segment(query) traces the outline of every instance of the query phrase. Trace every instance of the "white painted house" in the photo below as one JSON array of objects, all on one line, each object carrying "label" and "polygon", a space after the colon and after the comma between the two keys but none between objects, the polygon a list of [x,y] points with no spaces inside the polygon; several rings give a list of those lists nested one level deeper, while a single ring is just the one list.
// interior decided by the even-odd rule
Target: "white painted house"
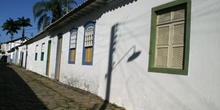
[{"label": "white painted house", "polygon": [[26,44],[25,46],[25,42],[20,45],[14,47],[10,50],[10,54],[11,53],[13,57],[11,61],[11,63],[13,63],[21,66],[22,67],[26,68],[27,58],[27,48],[26,50],[27,46]]},{"label": "white painted house", "polygon": [[220,57],[220,30],[220,13],[219,0],[86,0],[85,2],[49,26],[43,31],[28,41],[27,42],[28,49],[27,62],[27,69],[69,85],[88,91],[109,101],[130,110],[220,110],[220,73]]},{"label": "white painted house", "polygon": [[7,62],[9,62],[17,64],[18,57],[17,56],[18,54],[16,49],[18,49],[16,48],[23,44],[28,40],[30,39],[26,37],[21,37],[16,39],[6,42],[2,43],[1,44],[1,49],[2,47],[1,55],[5,55],[8,56]]}]

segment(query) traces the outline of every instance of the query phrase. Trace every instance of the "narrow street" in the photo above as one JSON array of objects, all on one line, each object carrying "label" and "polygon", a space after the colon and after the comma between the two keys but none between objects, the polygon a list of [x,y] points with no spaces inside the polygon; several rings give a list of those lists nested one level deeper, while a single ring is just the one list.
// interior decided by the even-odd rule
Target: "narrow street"
[{"label": "narrow street", "polygon": [[[85,91],[63,84],[59,82],[39,75],[30,71],[25,70],[25,69],[13,64],[1,63],[0,64],[0,110],[67,110],[65,109],[74,110],[123,110],[123,109],[113,104],[106,104],[103,100],[96,96]],[[105,105],[107,106],[102,106]]]}]

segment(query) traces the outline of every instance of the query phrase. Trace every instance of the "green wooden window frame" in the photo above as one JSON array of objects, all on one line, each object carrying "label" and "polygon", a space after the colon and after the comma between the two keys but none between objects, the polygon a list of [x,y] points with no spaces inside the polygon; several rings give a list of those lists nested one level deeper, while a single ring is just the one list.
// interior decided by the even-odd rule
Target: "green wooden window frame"
[{"label": "green wooden window frame", "polygon": [[44,59],[44,55],[45,47],[45,43],[42,43],[41,50],[41,61],[45,60]]},{"label": "green wooden window frame", "polygon": [[[152,8],[151,23],[151,31],[150,46],[149,63],[148,71],[151,72],[175,74],[186,75],[188,75],[188,69],[189,57],[190,31],[191,10],[191,0],[178,0],[168,3]],[[157,26],[157,17],[158,13],[165,11],[165,12],[167,11],[168,12],[173,10],[176,8],[181,7],[184,6],[185,8],[185,23],[184,42],[183,59],[183,63],[182,68],[168,68],[156,67],[155,64],[156,44],[156,40]]]},{"label": "green wooden window frame", "polygon": [[35,61],[37,61],[37,57],[38,53],[37,54],[38,49],[38,45],[36,45],[35,50]]}]

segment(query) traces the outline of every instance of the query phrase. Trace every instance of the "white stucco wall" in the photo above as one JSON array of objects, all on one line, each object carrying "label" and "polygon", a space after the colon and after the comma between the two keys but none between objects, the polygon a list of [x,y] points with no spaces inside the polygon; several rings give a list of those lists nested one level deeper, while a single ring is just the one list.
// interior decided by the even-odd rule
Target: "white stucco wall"
[{"label": "white stucco wall", "polygon": [[[113,60],[115,66],[113,66],[110,93],[110,101],[124,106],[130,110],[204,110],[216,110],[220,109],[219,102],[220,95],[218,92],[220,89],[218,86],[220,83],[218,80],[220,75],[218,74],[220,62],[218,58],[219,54],[219,36],[220,34],[218,30],[220,29],[218,25],[220,23],[218,20],[220,17],[215,10],[219,10],[218,5],[220,1],[216,0],[211,1],[199,0],[192,0],[191,21],[190,49],[189,66],[188,76],[148,72],[150,35],[151,8],[166,3],[172,0],[151,1],[140,1],[134,2],[134,3],[105,14],[101,17],[97,23],[97,32],[103,32],[100,36],[108,36],[110,31],[104,32],[100,30],[112,28],[106,26],[109,24],[114,25],[114,23],[119,23],[116,42],[116,50],[113,54]],[[136,51],[141,51],[141,55],[131,62],[127,62],[128,57],[132,54],[132,51],[126,55],[127,51],[133,46],[136,46]],[[104,73],[100,75],[100,84],[99,93],[104,99],[106,91]],[[96,43],[98,37],[96,33]],[[100,39],[102,42],[104,39]],[[207,10],[202,10],[208,8]]]},{"label": "white stucco wall", "polygon": [[17,56],[18,60],[17,64],[20,65],[21,61],[21,53],[22,49],[20,48],[18,48],[17,52],[18,50],[18,58]]},{"label": "white stucco wall", "polygon": [[[44,34],[42,39],[38,39],[38,40],[30,44],[28,44],[28,50],[27,65],[27,69],[35,72],[40,74],[41,75],[46,76],[46,65],[48,50],[48,41],[51,40],[51,51],[49,71],[49,77],[53,79],[54,79],[55,75],[55,64],[56,60],[57,46],[57,34],[51,35]],[[42,62],[41,60],[41,51],[42,43],[45,43],[45,47],[44,58]],[[35,53],[36,45],[38,45],[38,49],[37,54],[38,52],[37,59],[36,61],[35,59]]]},{"label": "white stucco wall", "polygon": [[[77,43],[76,54],[76,59],[75,64],[68,64],[69,50],[69,46],[70,32],[63,34],[63,42],[62,49],[61,62],[61,66],[60,81],[66,83],[84,90],[89,91],[95,94],[98,94],[98,90],[99,84],[98,80],[99,74],[98,72],[95,72],[97,68],[93,67],[96,65],[94,63],[94,66],[82,65],[83,42],[84,30],[83,26],[80,26],[78,29]],[[74,26],[74,25],[75,24],[71,25]]]},{"label": "white stucco wall", "polygon": [[19,51],[20,50],[16,50],[12,52],[8,53],[8,51],[15,47],[20,45],[22,43],[28,40],[24,39],[26,40],[22,41],[19,39],[18,39],[16,40],[12,42],[13,41],[7,42],[1,45],[2,47],[2,51],[6,52],[5,53],[4,55],[8,56],[7,61],[8,62],[16,64],[18,64],[19,60],[18,62],[19,58],[20,57],[16,57],[20,55],[15,52]]},{"label": "white stucco wall", "polygon": [[[189,66],[188,75],[179,75],[148,72],[150,40],[151,12],[151,8],[173,1],[171,0],[137,0],[135,2],[109,10],[107,6],[93,12],[73,22],[68,25],[57,30],[51,35],[41,35],[45,37],[33,43],[28,45],[28,65],[27,69],[31,70],[45,76],[46,68],[46,63],[48,44],[48,40],[51,39],[51,55],[49,75],[50,78],[54,78],[56,61],[58,33],[63,33],[60,73],[60,82],[88,91],[97,95],[105,99],[108,95],[110,101],[124,107],[129,110],[220,110],[220,86],[219,88],[220,80],[219,68],[220,64],[219,54],[220,52],[220,39],[218,35],[220,35],[219,27],[220,21],[220,15],[218,14],[220,1],[218,0],[192,0],[191,15],[190,53],[189,54]],[[82,65],[82,61],[84,29],[83,25],[87,22],[96,19],[95,32],[93,66]],[[77,45],[76,52],[76,59],[75,64],[68,64],[70,29],[74,27],[78,27]],[[45,42],[45,48],[44,61],[40,61],[41,49],[42,42]],[[35,62],[35,48],[38,44],[38,58]],[[128,60],[134,53],[139,53],[138,56],[131,61]],[[115,35],[114,45],[110,45],[111,39]],[[110,52],[111,47],[115,48],[115,52]],[[110,86],[107,87],[108,80]]]},{"label": "white stucco wall", "polygon": [[25,67],[26,63],[26,45],[22,45],[24,46],[19,47],[19,51],[20,49],[23,53],[23,60],[22,58],[23,62],[22,67]]},{"label": "white stucco wall", "polygon": [[[43,61],[41,61],[41,53],[42,43],[46,43],[45,44],[46,51],[48,49],[46,48],[48,43],[49,37],[44,36],[46,37],[40,40],[36,41],[30,45],[28,45],[28,54],[27,61],[28,59],[27,65],[27,69],[31,70],[42,75],[45,75],[46,69],[46,52],[45,52]],[[38,52],[37,56],[37,60],[35,60],[35,57],[36,45],[38,45],[38,49],[37,54]]]}]

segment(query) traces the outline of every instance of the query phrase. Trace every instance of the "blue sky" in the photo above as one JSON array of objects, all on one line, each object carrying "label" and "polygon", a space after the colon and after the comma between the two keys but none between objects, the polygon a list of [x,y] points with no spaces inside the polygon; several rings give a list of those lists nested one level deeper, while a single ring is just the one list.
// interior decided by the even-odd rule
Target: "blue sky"
[{"label": "blue sky", "polygon": [[[6,32],[8,31],[2,31],[2,27],[1,27],[7,19],[12,18],[13,20],[17,20],[18,17],[30,18],[31,20],[30,24],[31,23],[33,27],[26,27],[25,30],[25,36],[27,36],[29,38],[33,37],[31,35],[32,31],[33,32],[33,36],[37,35],[38,31],[37,30],[37,19],[34,23],[34,19],[32,9],[35,3],[42,1],[42,0],[0,0],[0,36],[0,43],[10,41],[10,34],[6,35]],[[22,30],[19,30],[17,35],[15,32],[14,36],[14,39],[18,38],[22,36]],[[86,0],[75,0],[78,4],[78,5],[82,3],[82,2]],[[77,5],[73,5],[74,8]],[[43,0],[45,1],[50,1],[48,0]]]}]

